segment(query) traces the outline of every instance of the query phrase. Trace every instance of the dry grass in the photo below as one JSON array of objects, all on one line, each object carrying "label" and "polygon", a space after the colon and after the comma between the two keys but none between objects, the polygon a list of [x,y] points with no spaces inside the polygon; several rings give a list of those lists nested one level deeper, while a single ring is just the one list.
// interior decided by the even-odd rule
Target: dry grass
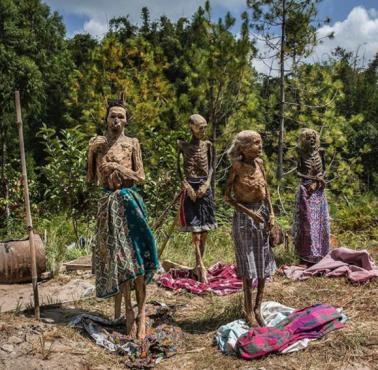
[{"label": "dry grass", "polygon": [[[173,357],[160,363],[156,369],[215,369],[251,369],[279,370],[283,369],[298,370],[357,370],[378,369],[378,278],[365,285],[353,285],[343,278],[313,278],[303,282],[295,282],[276,274],[271,282],[267,285],[264,300],[273,300],[292,307],[300,308],[317,303],[326,303],[343,308],[349,319],[344,329],[330,334],[318,341],[312,342],[306,350],[285,355],[272,355],[263,359],[247,362],[232,356],[226,356],[219,352],[213,344],[214,333],[219,326],[241,317],[242,293],[224,297],[207,295],[201,297],[185,293],[174,294],[153,284],[149,285],[148,294],[149,299],[175,305],[177,309],[175,317],[178,324],[186,334],[185,349]],[[68,327],[67,323],[72,316],[84,311],[109,317],[113,315],[113,300],[102,301],[89,299],[61,308],[50,309],[49,314],[58,317],[55,324],[43,325],[36,336],[32,353],[23,355],[20,359],[32,368],[107,369],[124,369],[124,358],[107,353],[95,345],[89,337],[77,330]],[[218,261],[231,262],[235,259],[229,229],[223,226],[209,235],[206,264],[210,265]],[[190,234],[175,233],[163,256],[165,258],[189,265],[194,265],[194,256]],[[22,330],[35,330],[36,324],[32,317],[12,314],[2,314],[0,318],[0,347],[9,336]],[[365,235],[343,231],[338,237],[341,243],[359,249],[367,248],[375,260],[378,261],[378,243]],[[281,248],[274,250],[278,264],[296,262],[296,257],[292,250]],[[19,368],[17,363],[11,357],[3,363],[0,355],[0,368]],[[58,350],[60,345],[66,346],[61,360]],[[40,340],[41,336],[45,342],[41,344]],[[54,343],[50,349],[50,342]]]}]

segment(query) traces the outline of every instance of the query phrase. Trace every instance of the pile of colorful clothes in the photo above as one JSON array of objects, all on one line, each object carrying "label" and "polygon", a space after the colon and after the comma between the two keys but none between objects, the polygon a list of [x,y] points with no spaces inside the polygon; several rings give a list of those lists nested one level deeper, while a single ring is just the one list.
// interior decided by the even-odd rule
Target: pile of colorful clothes
[{"label": "pile of colorful clothes", "polygon": [[209,292],[222,296],[234,293],[240,291],[242,288],[242,281],[237,277],[235,267],[234,265],[230,265],[218,263],[208,269],[208,283],[203,283],[198,281],[192,269],[173,269],[159,277],[158,282],[165,287],[177,291],[181,289],[184,289],[193,294],[203,294]]},{"label": "pile of colorful clothes", "polygon": [[95,340],[96,344],[106,349],[110,352],[118,354],[126,357],[125,363],[126,367],[133,369],[145,369],[155,367],[162,359],[170,357],[176,354],[180,349],[183,344],[184,336],[180,328],[175,325],[172,315],[172,309],[163,303],[156,302],[152,305],[147,305],[147,335],[144,340],[137,340],[128,336],[123,333],[125,329],[124,316],[117,320],[108,320],[101,317],[88,314],[82,314],[77,316],[71,321],[70,325],[84,330]]},{"label": "pile of colorful clothes", "polygon": [[223,326],[218,329],[215,339],[219,349],[223,352],[229,354],[235,354],[245,359],[254,359],[263,357],[271,353],[286,353],[296,351],[305,348],[311,340],[318,339],[332,331],[343,328],[347,317],[343,314],[342,310],[326,304],[318,304],[298,310],[282,305],[276,302],[263,302],[261,309],[261,313],[267,327],[248,328],[244,320],[238,320]]}]

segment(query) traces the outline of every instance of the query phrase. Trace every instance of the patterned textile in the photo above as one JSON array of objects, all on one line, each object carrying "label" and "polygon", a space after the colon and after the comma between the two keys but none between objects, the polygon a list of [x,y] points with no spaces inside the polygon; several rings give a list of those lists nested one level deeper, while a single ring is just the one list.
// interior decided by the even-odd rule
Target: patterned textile
[{"label": "patterned textile", "polygon": [[155,239],[148,225],[145,207],[142,199],[135,190],[126,188],[112,192],[107,190],[99,200],[97,230],[93,254],[94,271],[96,278],[96,295],[100,298],[110,297],[120,292],[121,284],[140,275],[144,275],[147,282],[151,280],[153,273],[159,266]]},{"label": "patterned textile", "polygon": [[263,357],[273,352],[281,351],[296,342],[303,339],[317,339],[334,330],[341,329],[345,325],[341,322],[343,315],[335,308],[325,304],[319,304],[295,311],[274,327],[265,327],[253,328],[238,339],[236,346],[236,350],[239,356],[245,359],[251,359]]},{"label": "patterned textile", "polygon": [[[179,214],[180,230],[188,232],[199,232],[208,231],[216,228],[217,226],[215,215],[215,206],[211,188],[209,188],[203,197],[198,199],[194,203],[190,198],[185,190],[181,193]],[[207,179],[205,176],[200,178],[188,178],[187,181],[196,192],[199,188]]]},{"label": "patterned textile", "polygon": [[321,260],[329,251],[330,228],[329,219],[328,205],[324,190],[320,189],[309,195],[305,185],[307,182],[303,181],[299,188],[296,199],[296,203],[293,227],[293,235],[297,252],[301,260],[313,264]]},{"label": "patterned textile", "polygon": [[236,277],[235,266],[218,263],[208,269],[208,284],[199,282],[195,276],[193,270],[183,269],[173,269],[161,276],[158,281],[164,287],[174,290],[185,289],[191,293],[196,294],[203,294],[207,292],[211,292],[220,296],[231,294],[240,291],[242,288],[242,281]]},{"label": "patterned textile", "polygon": [[237,210],[235,211],[233,219],[232,234],[234,239],[237,271],[237,275],[241,278],[257,279],[264,279],[270,276],[275,271],[276,267],[271,247],[269,241],[269,234],[266,226],[269,220],[269,207],[264,203],[258,202],[254,203],[244,204],[246,207],[255,211],[261,210],[261,213],[265,220],[265,224],[258,224],[251,218],[244,213]]}]

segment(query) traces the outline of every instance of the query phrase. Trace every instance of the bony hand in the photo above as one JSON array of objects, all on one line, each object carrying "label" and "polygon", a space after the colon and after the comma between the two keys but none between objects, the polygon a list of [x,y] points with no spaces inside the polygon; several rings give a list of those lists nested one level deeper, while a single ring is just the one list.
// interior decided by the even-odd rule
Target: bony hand
[{"label": "bony hand", "polygon": [[210,185],[209,183],[205,183],[201,185],[197,191],[196,196],[197,194],[197,198],[202,198],[206,193]]},{"label": "bony hand", "polygon": [[260,213],[249,210],[249,214],[248,215],[257,222],[260,223],[264,223],[264,219]]},{"label": "bony hand", "polygon": [[187,194],[192,201],[195,202],[197,198],[196,192],[194,190],[188,182],[184,181],[183,184],[182,183],[184,189],[187,193]]},{"label": "bony hand", "polygon": [[189,197],[193,202],[195,202],[197,198],[197,195],[193,188],[189,185],[187,189],[186,190]]},{"label": "bony hand", "polygon": [[89,146],[91,150],[96,150],[100,148],[100,149],[107,144],[107,140],[105,136],[97,136],[94,138],[90,140]]},{"label": "bony hand", "polygon": [[273,227],[275,223],[275,219],[274,215],[270,215],[269,218],[269,225],[271,229]]},{"label": "bony hand", "polygon": [[103,161],[100,166],[99,168],[100,172],[109,172],[117,170],[119,170],[119,164],[116,162],[111,162]]}]

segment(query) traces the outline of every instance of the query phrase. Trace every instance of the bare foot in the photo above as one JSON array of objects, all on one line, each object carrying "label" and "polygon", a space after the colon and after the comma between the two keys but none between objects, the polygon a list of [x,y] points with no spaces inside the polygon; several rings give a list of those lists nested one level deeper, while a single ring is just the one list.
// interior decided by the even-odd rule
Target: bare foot
[{"label": "bare foot", "polygon": [[254,312],[256,320],[260,327],[264,327],[265,325],[265,323],[261,315],[260,308],[261,307],[255,307],[254,310]]},{"label": "bare foot", "polygon": [[251,328],[255,326],[256,326],[256,322],[252,314],[245,314],[245,318],[247,323]]},{"label": "bare foot", "polygon": [[199,281],[206,284],[208,283],[207,274],[206,268],[202,266],[196,266],[193,270],[194,273],[197,277],[198,281]]},{"label": "bare foot", "polygon": [[143,315],[138,315],[137,320],[137,339],[139,339],[143,340],[145,337],[145,325],[146,327],[145,320],[145,316]]},{"label": "bare foot", "polygon": [[127,335],[129,335],[133,337],[135,336],[136,332],[135,318],[134,311],[133,309],[126,311],[126,329]]}]

